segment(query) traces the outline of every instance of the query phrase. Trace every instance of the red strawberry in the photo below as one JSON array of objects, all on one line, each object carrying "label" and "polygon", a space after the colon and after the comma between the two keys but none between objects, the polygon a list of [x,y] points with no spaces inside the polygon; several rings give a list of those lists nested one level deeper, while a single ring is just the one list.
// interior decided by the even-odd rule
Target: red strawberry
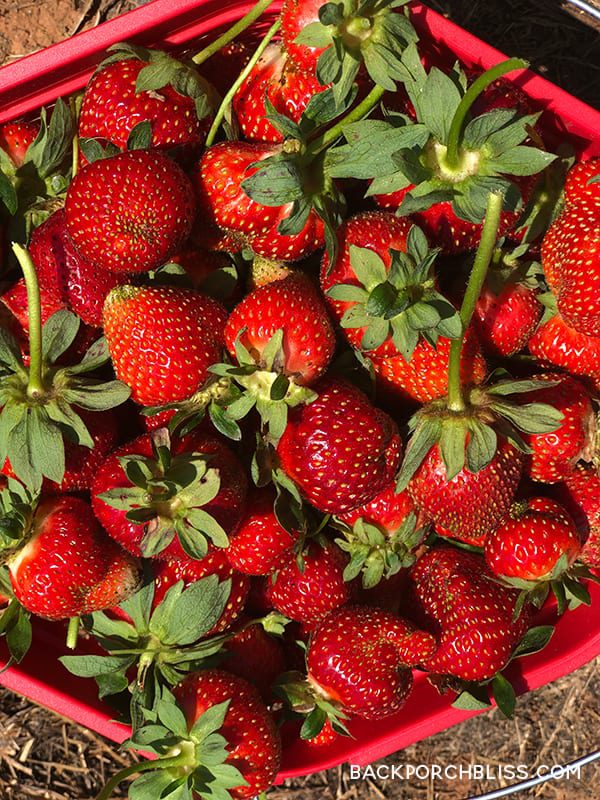
[{"label": "red strawberry", "polygon": [[226,311],[217,301],[191,290],[168,287],[138,287],[127,285],[115,288],[107,297],[104,308],[104,328],[115,371],[118,377],[131,387],[133,400],[144,405],[159,405],[187,399],[201,388],[209,375],[208,368],[220,360]]},{"label": "red strawberry", "polygon": [[80,254],[99,268],[115,272],[146,272],[163,264],[179,250],[191,231],[195,208],[192,186],[178,165],[161,152],[135,150],[93,162],[78,172],[68,188],[65,204],[67,230]]},{"label": "red strawberry", "polygon": [[229,563],[224,551],[210,546],[208,553],[203,559],[195,560],[182,558],[165,560],[157,564],[154,571],[155,579],[155,587],[154,604],[155,608],[161,603],[169,588],[179,581],[183,581],[185,588],[197,581],[210,575],[217,575],[220,582],[231,581],[231,590],[227,604],[217,623],[206,633],[206,637],[228,630],[238,618],[245,606],[250,586],[249,579],[234,570]]},{"label": "red strawberry", "polygon": [[254,50],[250,36],[250,32],[246,32],[245,41],[235,40],[228,43],[206,61],[202,65],[203,74],[212,86],[216,88],[220,95],[224,96],[249,62]]},{"label": "red strawberry", "polygon": [[207,223],[214,225],[228,233],[239,233],[256,254],[269,258],[292,262],[304,258],[324,245],[324,229],[322,221],[311,208],[308,217],[299,233],[283,234],[278,231],[279,224],[288,217],[292,210],[292,202],[281,205],[267,206],[251,199],[245,192],[242,183],[256,173],[257,169],[254,164],[274,155],[280,151],[279,146],[268,144],[256,144],[232,141],[220,143],[205,151],[195,176],[195,182],[201,218]]},{"label": "red strawberry", "polygon": [[268,598],[274,608],[293,620],[306,623],[315,623],[322,619],[334,609],[347,603],[350,598],[350,587],[344,580],[345,556],[333,544],[323,547],[312,541],[302,556],[302,562],[299,566],[297,555],[293,550],[289,550],[281,556],[278,566],[268,586]]},{"label": "red strawberry", "polygon": [[438,445],[432,447],[418,468],[408,486],[408,490],[416,504],[432,521],[438,533],[477,546],[483,545],[485,536],[496,529],[508,511],[513,501],[522,474],[524,455],[505,440],[499,439],[496,452],[491,462],[475,474],[463,467],[451,481],[447,481],[446,470]]},{"label": "red strawberry", "polygon": [[247,478],[237,458],[220,440],[197,429],[186,436],[175,440],[170,446],[164,430],[151,435],[145,434],[115,450],[99,468],[92,486],[92,504],[96,515],[110,535],[133,554],[166,558],[204,558],[207,552],[207,538],[223,548],[228,545],[227,534],[235,530],[244,512],[247,487]]},{"label": "red strawberry", "polygon": [[559,499],[567,508],[577,522],[586,539],[580,558],[582,562],[597,570],[600,569],[600,476],[596,468],[591,465],[579,465],[565,478],[565,484],[559,487]]},{"label": "red strawberry", "polygon": [[329,746],[339,739],[339,735],[335,730],[330,721],[326,720],[321,730],[317,735],[305,740],[307,745],[312,748],[318,749]]},{"label": "red strawberry", "polygon": [[225,642],[224,649],[226,656],[222,662],[222,667],[229,672],[246,680],[257,687],[264,698],[269,700],[272,696],[272,688],[277,678],[285,669],[285,660],[283,648],[277,639],[266,632],[261,624],[253,624],[246,627],[244,626]]},{"label": "red strawberry", "polygon": [[[233,800],[252,798],[271,787],[279,768],[281,749],[279,735],[273,719],[261,700],[256,689],[241,678],[219,670],[209,670],[192,674],[176,687],[174,695],[184,712],[190,731],[201,716],[218,704],[228,703],[223,723],[218,732],[225,738],[224,751],[226,755],[221,771],[230,765],[240,771],[239,776],[245,783],[236,786],[232,781],[225,784]],[[195,752],[202,754],[204,750],[200,746]],[[202,785],[206,780],[204,767]],[[217,776],[215,788],[219,781]]]},{"label": "red strawberry", "polygon": [[580,381],[559,373],[548,373],[534,376],[535,381],[558,381],[558,385],[537,390],[524,396],[523,401],[545,403],[559,410],[563,415],[563,421],[554,432],[542,434],[524,434],[525,441],[532,450],[532,455],[527,457],[526,470],[533,480],[546,483],[555,483],[565,478],[572,470],[578,460],[591,460],[595,443],[596,425],[596,417],[589,393]]},{"label": "red strawberry", "polygon": [[540,496],[512,505],[509,515],[496,531],[489,535],[485,544],[485,557],[489,568],[496,575],[505,579],[532,582],[555,580],[571,566],[578,557],[582,548],[582,540],[573,521],[563,507],[555,501]]},{"label": "red strawberry", "polygon": [[53,214],[33,231],[30,244],[30,253],[35,266],[41,289],[78,315],[87,324],[97,327],[102,326],[102,309],[105,298],[112,288],[126,281],[126,277],[108,271],[100,270],[80,255],[75,248],[66,230],[65,212],[61,209]]},{"label": "red strawberry", "polygon": [[562,214],[553,222],[542,243],[542,262],[547,279],[557,299],[558,309],[565,322],[579,332],[594,337],[600,337],[600,237],[598,233],[600,222],[600,194],[596,182],[588,186],[589,181],[600,177],[600,157],[575,165],[565,187],[565,206]]},{"label": "red strawberry", "polygon": [[[13,591],[20,603],[34,614],[50,619],[63,619],[107,608],[122,601],[136,590],[141,576],[138,563],[105,535],[93,514],[89,504],[80,499],[66,495],[42,500],[28,519],[20,541],[13,541],[3,557],[7,562]],[[10,515],[10,508],[3,507],[3,512]],[[17,485],[15,481],[5,493]]]},{"label": "red strawberry", "polygon": [[411,512],[416,512],[415,505],[408,492],[395,492],[395,481],[391,483],[369,501],[361,506],[350,511],[337,515],[337,519],[349,526],[354,526],[360,519],[377,527],[385,534],[392,534],[396,532]]},{"label": "red strawberry", "polygon": [[537,299],[535,290],[518,283],[507,283],[499,293],[494,292],[490,285],[485,285],[475,307],[474,326],[478,337],[487,354],[497,357],[509,357],[524,349],[540,321],[544,308]]},{"label": "red strawberry", "polygon": [[199,151],[205,140],[213,118],[209,113],[199,120],[193,98],[182,93],[167,81],[163,86],[141,91],[135,85],[144,69],[148,74],[149,61],[136,58],[128,58],[101,67],[93,76],[85,89],[79,119],[79,137],[84,138],[102,138],[109,141],[122,150],[126,150],[129,135],[136,125],[146,121],[151,123],[151,147],[164,149],[183,145],[192,152]]},{"label": "red strawberry", "polygon": [[493,574],[489,572],[482,557],[477,554],[442,546],[429,551],[418,560],[411,572],[411,613],[417,622],[438,637],[438,649],[422,664],[428,671],[455,676],[468,681],[482,681],[492,677],[505,666],[514,648],[526,632],[530,618],[527,608],[523,608],[516,622],[513,617],[519,592],[499,584]]},{"label": "red strawberry", "polygon": [[[426,403],[444,396],[448,393],[448,369],[450,349],[452,340],[440,337],[435,348],[424,339],[420,339],[413,352],[410,361],[406,361],[402,355],[386,358],[377,358],[373,360],[377,384],[385,396],[403,401],[416,400],[420,403]],[[487,375],[487,366],[478,340],[472,328],[468,329],[461,353],[461,381],[463,385],[476,385],[482,383]]]},{"label": "red strawberry", "polygon": [[319,21],[319,10],[323,4],[318,0],[285,0],[281,11],[282,33],[283,43],[286,51],[300,69],[314,75],[319,57],[325,49],[324,47],[313,47],[295,43],[295,41],[300,32],[309,25]]},{"label": "red strawberry", "polygon": [[247,575],[267,575],[277,566],[283,553],[287,551],[293,546],[295,539],[278,521],[273,509],[274,493],[266,489],[255,489],[249,496],[247,505],[248,509],[235,533],[230,538],[230,544],[226,551],[227,557],[234,568]]},{"label": "red strawberry", "polygon": [[39,132],[40,127],[38,122],[33,122],[17,121],[0,125],[0,147],[8,156],[16,167],[22,166],[28,149],[35,139]]},{"label": "red strawberry", "polygon": [[380,719],[395,713],[401,708],[412,688],[412,674],[409,667],[424,663],[435,650],[435,641],[431,634],[419,630],[405,620],[386,611],[358,606],[351,606],[332,612],[316,629],[311,639],[307,653],[308,679],[314,690],[345,711],[367,719]]},{"label": "red strawberry", "polygon": [[548,366],[558,366],[576,375],[590,378],[596,387],[600,389],[600,337],[592,337],[578,331],[568,325],[559,314],[542,323],[529,342],[529,350],[539,361]]},{"label": "red strawberry", "polygon": [[291,409],[287,426],[276,448],[281,468],[297,485],[309,501],[322,512],[339,514],[357,508],[370,500],[390,482],[399,465],[401,454],[401,443],[396,424],[387,414],[372,406],[364,394],[350,383],[328,379],[314,387],[319,396],[311,404]]},{"label": "red strawberry", "polygon": [[283,347],[284,361],[280,370],[301,385],[311,384],[324,374],[335,350],[335,335],[322,300],[308,278],[302,274],[294,274],[280,280],[269,283],[252,291],[233,309],[225,327],[225,338],[227,347],[232,357],[236,355],[235,343],[238,339],[257,361],[261,362],[263,351],[275,333],[281,329],[283,333]]},{"label": "red strawberry", "polygon": [[248,76],[236,92],[233,101],[233,107],[244,138],[251,141],[274,142],[282,142],[284,137],[278,129],[266,118],[266,97],[277,112],[298,123],[312,97],[325,90],[313,74],[301,71],[285,54],[280,45],[271,43],[266,49]]}]

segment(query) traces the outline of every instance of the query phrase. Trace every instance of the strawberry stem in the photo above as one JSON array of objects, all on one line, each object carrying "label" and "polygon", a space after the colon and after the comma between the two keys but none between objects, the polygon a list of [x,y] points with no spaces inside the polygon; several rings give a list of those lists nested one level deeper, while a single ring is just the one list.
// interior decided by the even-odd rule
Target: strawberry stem
[{"label": "strawberry stem", "polygon": [[73,650],[76,648],[80,623],[80,617],[72,617],[69,621],[67,633],[66,645],[68,649]]},{"label": "strawberry stem", "polygon": [[135,763],[123,769],[116,773],[94,800],[109,800],[115,788],[125,779],[131,775],[157,769],[166,769],[186,765],[188,761],[188,755],[182,754],[171,758],[159,759],[142,763]]},{"label": "strawberry stem", "polygon": [[16,243],[12,243],[12,249],[24,275],[27,293],[29,330],[29,346],[30,354],[29,377],[27,389],[27,396],[32,399],[36,399],[43,395],[45,390],[42,378],[42,336],[41,301],[39,285],[34,265],[29,252],[23,247]]},{"label": "strawberry stem", "polygon": [[463,131],[468,114],[474,102],[488,86],[500,77],[514,70],[528,68],[528,62],[518,58],[512,58],[491,68],[478,77],[469,88],[463,97],[453,117],[447,141],[447,150],[444,164],[450,168],[458,168],[460,161],[459,154]]},{"label": "strawberry stem", "polygon": [[253,24],[275,0],[260,0],[249,12],[236,23],[213,42],[193,57],[192,60],[197,66],[201,64],[236,38],[240,34]]},{"label": "strawberry stem", "polygon": [[481,292],[494,251],[497,239],[504,196],[496,191],[489,194],[481,238],[467,286],[460,311],[463,333],[461,337],[452,341],[450,348],[449,360],[448,391],[448,409],[459,413],[465,410],[465,404],[461,384],[461,356],[465,335],[472,318],[477,300]]},{"label": "strawberry stem", "polygon": [[345,127],[353,123],[361,120],[375,107],[385,92],[385,89],[376,85],[363,100],[334,126],[312,141],[306,152],[314,156],[326,149],[331,143],[341,135]]},{"label": "strawberry stem", "polygon": [[207,137],[205,146],[208,148],[212,145],[226,112],[230,105],[236,92],[241,85],[250,73],[275,34],[279,29],[281,25],[279,18],[271,27],[259,45],[248,63],[226,94],[221,103],[215,117]]}]

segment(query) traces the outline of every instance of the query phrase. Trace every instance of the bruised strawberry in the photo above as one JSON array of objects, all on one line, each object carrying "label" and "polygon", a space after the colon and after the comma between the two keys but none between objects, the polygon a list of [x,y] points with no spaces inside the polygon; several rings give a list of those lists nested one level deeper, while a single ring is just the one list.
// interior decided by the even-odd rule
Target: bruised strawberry
[{"label": "bruised strawberry", "polygon": [[178,165],[159,151],[134,150],[93,162],[77,173],[68,189],[65,204],[67,230],[78,252],[98,268],[119,273],[147,272],[160,266],[179,250],[191,231],[195,210],[193,191],[188,179]]},{"label": "bruised strawberry", "polygon": [[115,289],[108,295],[104,307],[104,328],[113,364],[118,377],[131,387],[133,400],[144,405],[159,405],[187,399],[201,388],[209,375],[208,368],[220,359],[224,339],[225,309],[216,301],[195,291],[165,286],[147,287],[125,285]]}]

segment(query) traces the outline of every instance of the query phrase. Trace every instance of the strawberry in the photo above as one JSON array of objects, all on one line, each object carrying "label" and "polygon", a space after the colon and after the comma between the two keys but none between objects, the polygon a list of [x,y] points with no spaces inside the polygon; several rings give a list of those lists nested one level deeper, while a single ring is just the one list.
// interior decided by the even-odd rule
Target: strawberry
[{"label": "strawberry", "polygon": [[553,223],[542,242],[542,263],[549,285],[556,296],[558,309],[565,322],[579,332],[589,336],[600,337],[600,303],[597,298],[600,285],[600,238],[598,234],[598,226],[600,222],[600,193],[596,184],[600,177],[600,157],[576,165],[566,180],[564,199],[564,211]]},{"label": "strawberry", "polygon": [[224,645],[225,657],[221,664],[226,671],[244,679],[258,688],[262,697],[269,700],[272,696],[272,688],[277,678],[285,669],[285,660],[283,648],[275,636],[270,636],[260,624],[244,625],[227,640]]},{"label": "strawberry", "polygon": [[543,313],[543,307],[537,299],[537,291],[519,283],[508,283],[496,293],[488,282],[484,287],[475,307],[474,326],[478,337],[486,353],[495,357],[509,357],[524,349],[539,323]]},{"label": "strawberry", "polygon": [[[448,365],[452,340],[441,337],[434,348],[426,339],[420,339],[407,363],[402,355],[374,359],[373,364],[376,374],[376,382],[383,396],[402,401],[415,400],[423,404],[444,396],[448,393]],[[487,367],[477,336],[471,326],[467,332],[461,355],[461,380],[464,385],[480,384],[486,379]]]},{"label": "strawberry", "polygon": [[314,691],[345,711],[367,719],[380,719],[395,713],[402,707],[412,688],[412,675],[410,667],[425,663],[435,650],[435,641],[432,635],[418,629],[408,621],[386,611],[358,606],[350,606],[334,611],[325,618],[313,633],[307,653],[308,679]]},{"label": "strawberry", "polygon": [[108,538],[96,520],[88,503],[80,499],[65,495],[45,499],[37,503],[20,483],[10,478],[0,500],[0,511],[5,525],[9,525],[16,535],[4,545],[2,559],[8,566],[12,588],[18,601],[32,613],[50,619],[63,619],[93,612],[119,603],[135,591],[142,576],[137,561]]},{"label": "strawberry", "polygon": [[99,468],[92,486],[92,504],[96,515],[110,535],[132,553],[148,557],[204,559],[208,551],[208,538],[221,549],[228,546],[227,534],[235,530],[244,512],[247,480],[240,463],[231,451],[218,439],[197,430],[170,443],[166,429],[160,429],[151,435],[145,434],[115,450]]},{"label": "strawberry", "polygon": [[260,364],[265,349],[274,334],[281,330],[283,334],[283,363],[280,370],[300,385],[310,385],[325,373],[335,349],[335,334],[320,296],[304,274],[294,274],[280,280],[274,281],[256,289],[246,296],[232,311],[225,326],[225,338],[227,349],[234,358],[236,354],[236,342],[240,342]]},{"label": "strawberry", "polygon": [[320,732],[316,735],[305,740],[307,745],[312,748],[319,749],[334,744],[339,739],[339,735],[334,728],[330,721],[326,720]]},{"label": "strawberry", "polygon": [[211,85],[215,87],[219,94],[224,97],[248,63],[254,51],[249,33],[244,41],[234,40],[229,42],[202,64],[203,74]]},{"label": "strawberry", "polygon": [[532,451],[526,462],[526,471],[533,480],[545,483],[555,483],[564,479],[572,470],[577,461],[581,459],[589,461],[593,454],[596,430],[596,416],[589,393],[584,385],[574,378],[558,373],[547,373],[534,376],[535,381],[557,381],[557,385],[542,388],[524,396],[523,400],[543,402],[562,412],[563,419],[559,427],[551,433],[539,434],[525,434],[524,439]]},{"label": "strawberry", "polygon": [[557,366],[570,372],[575,375],[588,378],[596,388],[600,388],[600,337],[593,337],[580,332],[569,326],[559,314],[542,321],[540,326],[529,341],[529,351],[543,364],[551,367]]},{"label": "strawberry", "polygon": [[195,291],[164,286],[156,287],[140,287],[125,285],[115,289],[108,295],[104,307],[104,328],[115,372],[132,390],[132,397],[136,402],[146,405],[159,405],[187,399],[202,387],[208,376],[208,367],[219,360],[224,341],[223,334],[226,312],[218,302]]},{"label": "strawberry", "polygon": [[[218,774],[228,779],[225,785],[234,800],[254,797],[271,786],[279,769],[281,748],[278,731],[270,714],[260,699],[257,690],[241,678],[222,671],[210,670],[188,676],[175,690],[175,696],[185,715],[191,733],[196,722],[208,714],[213,722],[219,715],[223,720],[219,727],[203,725],[202,730],[219,730],[226,741],[223,749],[224,763]],[[205,767],[200,775],[198,788],[205,785]],[[210,752],[208,748],[199,748],[196,752]],[[235,783],[235,772],[241,780],[239,784]],[[233,775],[227,774],[228,765]]]},{"label": "strawberry", "polygon": [[345,556],[333,545],[323,546],[311,541],[301,558],[300,564],[295,552],[290,549],[282,555],[267,590],[269,600],[273,607],[291,619],[311,624],[321,620],[334,609],[347,603],[351,596],[349,585],[345,582],[343,573],[346,560]]},{"label": "strawberry", "polygon": [[594,465],[576,465],[574,470],[566,476],[564,484],[559,486],[559,499],[567,508],[578,524],[579,529],[585,534],[585,543],[579,558],[582,562],[595,570],[600,570],[600,476]]},{"label": "strawberry", "polygon": [[524,455],[505,440],[498,443],[495,455],[488,465],[474,473],[464,467],[449,480],[438,444],[431,448],[418,468],[408,486],[408,492],[422,512],[431,519],[438,534],[451,537],[475,546],[482,546],[486,535],[495,530],[507,513],[513,501],[523,471]]},{"label": "strawberry", "polygon": [[129,138],[136,126],[145,123],[151,127],[148,147],[163,149],[181,146],[192,154],[200,149],[204,142],[212,121],[210,110],[210,89],[193,68],[188,68],[165,53],[134,47],[128,44],[111,47],[113,53],[92,77],[84,92],[79,119],[79,135],[81,139],[104,139],[126,151]]},{"label": "strawberry", "polygon": [[233,100],[233,107],[244,138],[251,141],[272,142],[278,143],[283,141],[283,135],[267,118],[266,99],[270,102],[276,112],[298,123],[312,97],[324,91],[324,87],[316,80],[314,73],[302,72],[286,55],[279,44],[271,44],[266,49],[248,76],[237,90]]},{"label": "strawberry", "polygon": [[127,277],[112,272],[101,270],[79,255],[67,232],[65,212],[61,209],[55,212],[45,221],[33,231],[30,244],[30,253],[36,269],[41,290],[45,294],[51,296],[78,315],[86,324],[98,327],[102,326],[102,307],[107,294],[116,286],[125,282]]},{"label": "strawberry", "polygon": [[0,149],[3,150],[17,168],[23,164],[28,148],[36,138],[40,130],[40,126],[38,122],[16,121],[0,125]]},{"label": "strawberry", "polygon": [[428,551],[417,562],[411,571],[410,613],[417,623],[437,636],[438,646],[434,653],[424,660],[423,665],[428,671],[457,677],[467,681],[481,681],[491,678],[505,666],[517,644],[526,632],[530,618],[527,608],[523,608],[517,620],[513,618],[519,592],[501,585],[487,568],[484,559],[477,554],[448,547],[440,547]]},{"label": "strawberry", "polygon": [[389,483],[399,464],[401,453],[401,443],[396,424],[388,415],[371,405],[366,396],[354,386],[343,381],[328,379],[315,386],[318,396],[311,404],[291,409],[288,424],[277,446],[277,453],[282,471],[299,487],[302,494],[318,509],[327,513],[340,514],[358,507],[369,501]]},{"label": "strawberry", "polygon": [[555,581],[571,567],[580,554],[583,544],[574,522],[563,507],[554,500],[541,497],[534,497],[512,505],[508,516],[496,531],[488,536],[484,550],[486,562],[492,572],[517,588],[523,588],[523,582],[532,583]]},{"label": "strawberry", "polygon": [[185,558],[164,560],[157,564],[154,571],[155,589],[153,607],[157,608],[163,600],[169,588],[181,580],[185,588],[209,575],[216,575],[220,582],[228,581],[232,584],[226,606],[217,621],[210,630],[205,633],[206,637],[228,630],[239,617],[245,605],[249,590],[249,579],[234,570],[229,563],[223,550],[209,546],[207,555],[199,560],[183,559]]},{"label": "strawberry", "polygon": [[322,247],[324,243],[324,232],[323,223],[312,207],[299,230],[289,233],[278,230],[293,211],[293,202],[278,203],[276,199],[271,199],[268,205],[262,202],[270,192],[270,186],[259,192],[251,192],[258,199],[253,199],[245,190],[252,191],[246,182],[258,172],[257,163],[273,157],[281,152],[281,147],[271,144],[257,144],[232,141],[221,143],[206,149],[194,178],[199,207],[199,213],[205,222],[216,226],[226,232],[240,234],[244,242],[259,255],[278,260],[293,261],[301,259]]},{"label": "strawberry", "polygon": [[282,555],[293,546],[295,539],[278,521],[273,508],[276,494],[266,489],[253,489],[250,494],[247,505],[248,509],[236,531],[230,537],[230,542],[226,552],[228,560],[235,569],[247,575],[267,575],[275,569]]},{"label": "strawberry", "polygon": [[146,272],[163,264],[179,250],[191,231],[195,210],[193,192],[189,181],[180,168],[170,159],[158,151],[135,150],[93,162],[77,173],[68,189],[65,204],[67,230],[78,252],[98,268],[114,272]]}]

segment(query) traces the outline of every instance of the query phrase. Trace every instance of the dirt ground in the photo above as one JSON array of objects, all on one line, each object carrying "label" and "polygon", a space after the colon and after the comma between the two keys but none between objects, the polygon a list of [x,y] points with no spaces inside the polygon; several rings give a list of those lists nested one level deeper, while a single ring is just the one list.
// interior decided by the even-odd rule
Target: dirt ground
[{"label": "dirt ground", "polygon": [[[483,765],[495,770],[502,766],[525,765],[533,772],[537,766],[565,763],[599,748],[600,714],[600,659],[567,677],[520,700],[514,721],[505,720],[496,712],[481,715],[443,733],[408,748],[379,763],[389,765]],[[110,774],[129,762],[129,755],[119,753],[111,743],[5,690],[0,687],[0,800],[92,800]],[[590,26],[582,12],[565,13],[559,0],[430,0],[430,5],[511,55],[525,56],[539,72],[593,105],[600,105],[600,26]],[[132,9],[145,0],[0,0],[0,64],[96,25],[103,20]],[[269,800],[459,800],[503,786],[502,781],[436,780],[352,780],[348,765],[274,788],[269,794]],[[550,783],[518,796],[554,800],[582,800],[598,796],[600,761],[582,770],[581,779]],[[126,788],[113,797],[126,797]]]}]

